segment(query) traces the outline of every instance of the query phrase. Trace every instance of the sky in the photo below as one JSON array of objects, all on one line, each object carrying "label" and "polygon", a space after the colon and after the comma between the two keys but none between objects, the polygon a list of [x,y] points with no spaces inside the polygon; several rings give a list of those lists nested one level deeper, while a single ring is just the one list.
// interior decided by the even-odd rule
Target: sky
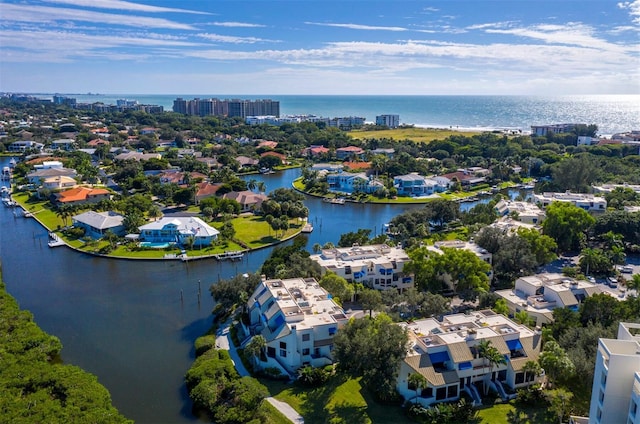
[{"label": "sky", "polygon": [[165,94],[322,94],[367,95],[514,94],[531,95],[586,94],[640,94],[640,0],[628,1],[590,0],[454,0],[438,1],[300,0],[296,1],[174,0],[0,0],[0,92],[44,93]]}]

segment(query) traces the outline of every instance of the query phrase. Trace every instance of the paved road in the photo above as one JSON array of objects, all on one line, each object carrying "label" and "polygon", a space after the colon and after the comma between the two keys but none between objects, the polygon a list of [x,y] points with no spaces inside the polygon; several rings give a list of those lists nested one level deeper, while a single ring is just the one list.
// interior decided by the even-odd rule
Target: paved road
[{"label": "paved road", "polygon": [[[216,348],[228,350],[229,354],[234,365],[240,376],[251,376],[243,364],[229,333],[229,323],[225,323],[216,333]],[[288,404],[272,397],[268,397],[265,399],[290,420],[292,423],[299,424],[304,424],[304,418]]]}]

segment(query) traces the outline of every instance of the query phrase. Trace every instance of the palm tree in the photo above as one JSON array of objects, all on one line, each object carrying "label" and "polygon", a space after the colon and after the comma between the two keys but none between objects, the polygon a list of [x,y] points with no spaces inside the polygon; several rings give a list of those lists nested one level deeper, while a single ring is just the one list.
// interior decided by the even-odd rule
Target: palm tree
[{"label": "palm tree", "polygon": [[256,361],[255,362],[254,366],[259,367],[259,361],[263,354],[264,350],[266,346],[266,339],[261,335],[254,335],[245,348],[245,352],[250,355],[251,355],[252,361]]},{"label": "palm tree", "polygon": [[542,370],[542,369],[537,361],[528,360],[525,364],[524,364],[522,369],[525,373],[525,381],[529,381],[528,376],[534,376],[534,378],[540,374]]},{"label": "palm tree", "polygon": [[423,389],[427,387],[427,381],[425,377],[421,374],[417,373],[411,373],[408,378],[408,385],[413,386],[416,393],[415,402],[417,405],[418,401],[418,392]]},{"label": "palm tree", "polygon": [[478,350],[480,357],[484,359],[486,363],[488,363],[490,369],[489,373],[485,374],[485,380],[487,380],[484,385],[484,394],[487,395],[489,387],[489,381],[491,381],[494,367],[501,364],[506,364],[506,360],[504,356],[500,353],[496,347],[492,345],[491,341],[487,340],[482,340],[478,345]]},{"label": "palm tree", "polygon": [[313,252],[317,254],[321,252],[322,251],[322,247],[319,243],[315,243],[312,248]]},{"label": "palm tree", "polygon": [[153,205],[149,208],[148,213],[148,217],[153,219],[155,222],[157,219],[157,218],[162,216],[162,214],[158,206],[157,205]]},{"label": "palm tree", "polygon": [[257,183],[257,188],[260,193],[264,193],[266,190],[266,184],[262,181],[261,181]]},{"label": "palm tree", "polygon": [[257,185],[257,180],[253,179],[251,179],[247,182],[247,186],[248,190],[253,191],[256,189]]}]

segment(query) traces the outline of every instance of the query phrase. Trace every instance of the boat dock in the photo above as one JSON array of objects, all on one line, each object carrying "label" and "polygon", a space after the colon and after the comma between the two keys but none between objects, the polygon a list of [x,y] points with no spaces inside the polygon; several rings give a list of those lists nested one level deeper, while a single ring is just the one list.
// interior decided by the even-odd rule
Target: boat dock
[{"label": "boat dock", "polygon": [[48,245],[50,248],[67,245],[66,244],[57,234],[56,234],[52,232],[49,232],[49,238]]},{"label": "boat dock", "polygon": [[218,260],[239,260],[243,258],[244,254],[244,252],[240,251],[231,251],[220,254],[212,255]]},{"label": "boat dock", "polygon": [[313,230],[313,226],[309,223],[307,222],[303,227],[301,230],[302,233],[311,233]]}]

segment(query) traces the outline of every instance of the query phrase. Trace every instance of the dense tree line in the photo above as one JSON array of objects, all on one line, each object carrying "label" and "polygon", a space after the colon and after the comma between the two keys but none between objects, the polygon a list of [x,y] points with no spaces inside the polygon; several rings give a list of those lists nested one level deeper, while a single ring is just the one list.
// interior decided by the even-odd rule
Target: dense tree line
[{"label": "dense tree line", "polygon": [[59,355],[62,345],[56,337],[48,335],[37,326],[29,312],[20,310],[18,304],[5,290],[4,283],[0,282],[0,414],[2,422],[21,423],[85,422],[90,423],[131,423],[112,406],[110,394],[98,381],[96,377],[75,366],[60,363]]}]

